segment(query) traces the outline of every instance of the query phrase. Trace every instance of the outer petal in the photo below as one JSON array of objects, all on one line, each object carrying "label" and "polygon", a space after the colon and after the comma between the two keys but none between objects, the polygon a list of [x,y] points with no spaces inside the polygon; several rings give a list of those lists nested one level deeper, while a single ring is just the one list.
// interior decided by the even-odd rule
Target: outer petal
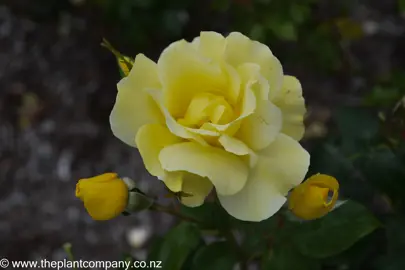
[{"label": "outer petal", "polygon": [[243,189],[239,192],[230,196],[218,195],[219,200],[228,213],[239,219],[247,221],[260,221],[268,218],[277,212],[282,206],[286,200],[285,196],[291,188],[299,184],[304,178],[309,166],[309,154],[295,141],[286,135],[280,134],[272,144],[264,150],[259,153],[259,158],[255,168],[251,170],[248,181]]},{"label": "outer petal", "polygon": [[181,198],[181,202],[185,205],[191,207],[198,207],[204,203],[205,199],[212,190],[213,186],[209,179],[193,174],[184,172],[183,177],[183,182],[182,191],[187,194],[189,194],[192,196],[185,196]]},{"label": "outer petal", "polygon": [[283,84],[281,92],[278,94],[274,100],[274,102],[281,110],[283,114],[283,123],[282,132],[285,134],[290,136],[296,140],[300,140],[303,136],[305,131],[304,121],[304,117],[306,112],[305,101],[302,95],[302,88],[300,83],[295,77],[289,76],[284,76]]},{"label": "outer petal", "polygon": [[290,189],[300,184],[303,180],[308,170],[310,162],[310,155],[299,143],[290,137],[281,133],[280,133],[274,141],[269,146],[258,153],[259,156],[264,157],[268,160],[275,174],[277,174],[279,180],[275,181],[281,192],[285,195],[290,191]]},{"label": "outer petal", "polygon": [[226,45],[226,40],[221,34],[214,32],[201,32],[200,35],[199,44],[198,49],[204,56],[219,62],[223,57]]},{"label": "outer petal", "polygon": [[248,157],[250,166],[252,167],[256,164],[257,160],[257,155],[245,144],[241,141],[233,137],[231,137],[227,135],[223,135],[218,139],[219,143],[223,146],[226,151],[240,156],[246,156]]},{"label": "outer petal", "polygon": [[257,108],[254,113],[243,120],[240,128],[236,136],[238,138],[248,145],[252,150],[257,151],[266,148],[276,137],[279,133],[281,129],[282,125],[282,115],[280,109],[273,104],[269,101],[265,100],[259,100]]},{"label": "outer petal", "polygon": [[271,164],[260,158],[254,169],[250,172],[248,181],[243,189],[239,192],[231,196],[217,195],[221,204],[228,213],[238,219],[246,221],[261,221],[268,218],[277,212],[286,201],[286,199],[272,182],[277,180],[268,166]]},{"label": "outer petal", "polygon": [[168,171],[186,171],[203,177],[207,177],[214,185],[218,193],[226,195],[234,194],[241,190],[245,184],[248,176],[248,169],[245,163],[240,158],[221,149],[208,146],[207,147],[191,142],[187,142],[165,147],[160,153],[159,158],[163,168]]},{"label": "outer petal", "polygon": [[279,92],[282,82],[283,71],[279,60],[274,56],[269,48],[265,45],[256,41],[252,41],[252,40],[240,33],[235,32],[228,34],[227,41],[227,46],[225,52],[225,58],[227,62],[236,67],[244,63],[256,63],[260,65],[261,69],[261,74],[268,80],[270,87],[270,97],[274,96]]},{"label": "outer petal", "polygon": [[148,124],[141,127],[138,132],[135,140],[144,163],[146,168],[151,175],[156,176],[163,176],[164,172],[159,161],[159,154],[162,149],[167,146],[181,142],[181,138],[177,137],[170,132],[165,126],[158,124]]},{"label": "outer petal", "polygon": [[193,96],[199,93],[207,92],[223,96],[227,94],[227,86],[228,78],[221,68],[219,64],[213,62],[201,54],[188,42],[183,40],[173,43],[163,51],[158,62],[159,76],[163,84],[164,98],[164,103],[168,110],[175,118],[183,116]]},{"label": "outer petal", "polygon": [[173,192],[182,192],[187,195],[180,197],[180,201],[185,205],[191,207],[196,207],[202,205],[204,202],[206,197],[211,191],[213,187],[212,183],[206,178],[193,174],[187,172],[179,171],[172,172],[166,172],[162,179],[167,187]]},{"label": "outer petal", "polygon": [[122,79],[117,85],[118,91],[115,104],[110,115],[110,123],[113,134],[128,145],[136,147],[135,140],[135,136],[138,130],[142,125],[152,123],[163,123],[163,117],[159,109],[153,100],[144,90],[148,88],[161,88],[158,77],[156,64],[142,54],[138,54],[136,58],[132,69],[127,77]]}]

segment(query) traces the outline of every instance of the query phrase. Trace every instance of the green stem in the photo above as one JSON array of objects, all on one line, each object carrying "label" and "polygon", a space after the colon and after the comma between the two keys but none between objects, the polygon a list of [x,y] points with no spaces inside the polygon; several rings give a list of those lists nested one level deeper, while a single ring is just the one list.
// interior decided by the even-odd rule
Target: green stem
[{"label": "green stem", "polygon": [[[75,261],[74,256],[72,252],[72,247],[71,243],[65,243],[63,246],[63,248],[67,255],[69,260],[72,262],[74,262]],[[77,270],[77,268],[75,267],[72,268],[75,270]]]},{"label": "green stem", "polygon": [[201,221],[191,217],[185,215],[177,211],[172,208],[168,207],[155,203],[148,209],[169,214],[176,217],[189,222],[196,223],[201,223]]}]

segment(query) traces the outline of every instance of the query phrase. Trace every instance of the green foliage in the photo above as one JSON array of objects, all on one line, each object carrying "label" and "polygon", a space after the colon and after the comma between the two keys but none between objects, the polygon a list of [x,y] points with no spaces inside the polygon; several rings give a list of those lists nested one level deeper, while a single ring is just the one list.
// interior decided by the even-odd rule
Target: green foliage
[{"label": "green foliage", "polygon": [[[381,223],[366,209],[361,205],[352,201],[348,201],[340,207],[336,209],[323,218],[308,222],[303,223],[295,227],[295,233],[292,240],[301,253],[314,258],[326,258],[340,253],[349,248],[360,239],[375,230]],[[318,240],[323,239],[322,242]]]},{"label": "green foliage", "polygon": [[301,254],[293,245],[289,244],[282,244],[274,247],[264,259],[263,264],[261,269],[266,270],[317,270],[321,270],[321,263],[317,260],[307,257]]},{"label": "green foliage", "polygon": [[216,203],[209,203],[207,202],[201,206],[193,208],[188,207],[184,206],[181,206],[181,212],[191,217],[196,219],[200,222],[198,225],[201,229],[206,230],[228,230],[230,227],[231,218],[221,206]]},{"label": "green foliage", "polygon": [[193,262],[192,270],[204,270],[208,269],[217,270],[232,270],[238,261],[238,257],[230,243],[225,241],[220,242],[216,242],[206,246],[201,247],[196,253]]},{"label": "green foliage", "polygon": [[195,252],[202,242],[200,233],[196,226],[192,224],[188,223],[181,223],[172,229],[165,235],[163,239],[159,239],[155,240],[148,258],[149,261],[162,261],[164,264],[164,269],[171,270],[180,270],[186,262],[188,258],[191,254]]},{"label": "green foliage", "polygon": [[403,0],[398,0],[398,5],[400,12],[405,12],[405,1]]}]

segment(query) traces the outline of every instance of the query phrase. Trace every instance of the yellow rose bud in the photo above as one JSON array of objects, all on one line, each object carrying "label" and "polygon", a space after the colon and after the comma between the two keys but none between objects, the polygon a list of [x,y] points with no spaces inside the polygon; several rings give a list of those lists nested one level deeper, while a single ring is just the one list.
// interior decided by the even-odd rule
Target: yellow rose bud
[{"label": "yellow rose bud", "polygon": [[[325,215],[332,210],[338,198],[339,184],[335,178],[331,176],[323,174],[317,174],[312,176],[293,190],[290,195],[289,200],[289,209],[298,217],[305,220],[311,220],[319,218]],[[332,192],[331,196],[328,195]]]},{"label": "yellow rose bud", "polygon": [[76,196],[82,200],[87,211],[94,220],[108,220],[116,217],[122,213],[127,206],[128,200],[128,193],[129,193],[127,184],[121,179],[120,179],[116,173],[107,173],[93,177],[79,180],[76,186]]}]

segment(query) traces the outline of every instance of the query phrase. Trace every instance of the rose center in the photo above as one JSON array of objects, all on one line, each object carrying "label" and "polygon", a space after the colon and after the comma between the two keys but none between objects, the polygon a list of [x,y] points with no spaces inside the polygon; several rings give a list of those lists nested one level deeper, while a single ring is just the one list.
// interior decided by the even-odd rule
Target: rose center
[{"label": "rose center", "polygon": [[215,95],[210,93],[202,93],[193,97],[190,103],[184,116],[185,117],[177,120],[182,125],[194,128],[199,128],[205,123],[209,122],[215,124],[226,124],[230,122],[234,119],[235,114],[233,109],[230,104],[226,101],[224,97]]}]

